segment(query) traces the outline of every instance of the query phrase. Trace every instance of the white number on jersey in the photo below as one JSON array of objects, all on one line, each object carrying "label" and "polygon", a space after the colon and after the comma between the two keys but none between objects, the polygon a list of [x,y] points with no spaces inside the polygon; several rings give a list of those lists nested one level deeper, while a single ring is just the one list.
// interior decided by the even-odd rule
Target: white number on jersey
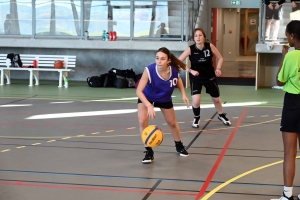
[{"label": "white number on jersey", "polygon": [[172,79],[174,80],[169,80],[170,84],[170,87],[173,87],[177,85],[178,79],[176,78]]},{"label": "white number on jersey", "polygon": [[204,52],[204,56],[207,57],[211,56],[210,55],[210,51],[208,49],[203,51]]}]

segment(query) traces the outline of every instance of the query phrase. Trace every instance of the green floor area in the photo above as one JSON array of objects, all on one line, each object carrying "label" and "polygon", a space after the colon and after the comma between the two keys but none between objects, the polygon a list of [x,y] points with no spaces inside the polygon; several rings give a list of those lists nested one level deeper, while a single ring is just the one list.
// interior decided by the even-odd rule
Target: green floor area
[{"label": "green floor area", "polygon": [[[111,99],[111,101],[115,101],[114,99],[124,98],[124,102],[136,102],[135,96],[136,98],[135,88],[127,88],[123,89],[111,88],[92,88],[88,86],[86,82],[78,81],[69,81],[69,88],[58,88],[58,81],[48,81],[42,80],[39,86],[28,87],[28,80],[12,80],[12,84],[0,86],[0,93],[2,98],[22,98],[45,99],[75,100],[92,100]],[[220,85],[221,99],[223,103],[250,102],[264,102],[271,106],[282,106],[284,91],[270,88],[263,88],[256,91],[254,86]],[[173,96],[173,102],[181,104],[182,100],[181,95],[178,89],[175,89]],[[211,99],[209,95],[205,93],[205,89],[202,90],[201,103],[211,103]],[[186,88],[187,95],[191,103],[190,88]]]}]

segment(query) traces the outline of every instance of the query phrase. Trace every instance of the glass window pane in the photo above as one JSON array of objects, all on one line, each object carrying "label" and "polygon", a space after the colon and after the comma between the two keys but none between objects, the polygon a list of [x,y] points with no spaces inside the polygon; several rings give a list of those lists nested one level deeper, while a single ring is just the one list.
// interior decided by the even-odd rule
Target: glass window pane
[{"label": "glass window pane", "polygon": [[[153,6],[151,5],[147,5],[147,3],[143,5],[142,4],[138,5],[135,5],[134,24],[134,37],[151,37],[150,33],[151,25],[153,26],[154,24],[152,21],[152,14]],[[143,2],[138,2],[141,3]]]},{"label": "glass window pane", "polygon": [[130,37],[130,1],[90,1],[84,3],[84,24],[85,30],[88,30],[90,36],[102,36],[103,30],[110,32],[111,31],[117,31],[117,38],[124,37]]},{"label": "glass window pane", "polygon": [[85,1],[84,4],[84,30],[86,30],[89,32],[89,36],[102,36],[103,29],[104,30],[108,30],[108,18],[112,16],[109,14],[108,9],[107,1]]},{"label": "glass window pane", "polygon": [[169,19],[168,8],[168,2],[164,1],[135,1],[135,6],[134,4],[135,9],[134,22],[134,37],[164,37],[168,35],[169,31],[169,24],[168,17]]},{"label": "glass window pane", "polygon": [[36,35],[49,35],[72,36],[79,36],[81,28],[80,25],[80,20],[81,10],[80,1],[72,1],[74,0],[66,1],[57,1],[51,0],[53,1],[43,0],[36,0]]},{"label": "glass window pane", "polygon": [[112,9],[112,20],[110,23],[109,31],[116,31],[117,33],[117,37],[128,38],[130,37],[130,2],[128,1],[111,1]]},{"label": "glass window pane", "polygon": [[0,19],[0,34],[11,35],[32,35],[32,6],[31,1],[25,0],[18,0],[20,1],[10,0],[12,1],[0,2],[0,12],[1,10]]}]

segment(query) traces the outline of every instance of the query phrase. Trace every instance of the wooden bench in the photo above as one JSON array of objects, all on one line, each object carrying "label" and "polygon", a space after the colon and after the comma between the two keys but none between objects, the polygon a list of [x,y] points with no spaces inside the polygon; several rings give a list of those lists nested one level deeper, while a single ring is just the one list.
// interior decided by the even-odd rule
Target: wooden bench
[{"label": "wooden bench", "polygon": [[[11,83],[10,75],[10,71],[29,71],[29,86],[33,86],[33,79],[35,79],[35,85],[39,85],[39,72],[42,71],[51,71],[51,72],[55,71],[59,73],[59,83],[58,87],[62,87],[62,82],[64,79],[64,87],[68,88],[68,72],[73,72],[76,65],[76,56],[64,55],[38,55],[20,54],[20,56],[23,66],[33,66],[33,61],[36,60],[37,62],[37,68],[18,68],[10,67],[11,64],[9,59],[6,60],[7,54],[0,54],[0,85],[4,85],[4,77],[7,80],[6,85]],[[62,69],[58,69],[54,68],[54,62],[57,60],[61,60],[64,62],[64,66]],[[5,65],[7,67],[1,67]]]}]

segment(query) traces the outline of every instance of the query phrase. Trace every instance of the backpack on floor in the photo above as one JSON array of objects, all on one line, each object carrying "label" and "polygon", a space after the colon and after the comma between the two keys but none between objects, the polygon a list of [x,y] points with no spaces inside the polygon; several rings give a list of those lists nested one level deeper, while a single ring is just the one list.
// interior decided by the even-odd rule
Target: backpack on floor
[{"label": "backpack on floor", "polygon": [[91,76],[93,77],[89,77],[87,78],[87,82],[90,87],[101,87],[101,81],[100,76]]},{"label": "backpack on floor", "polygon": [[106,73],[105,76],[103,87],[114,87],[114,85],[115,75],[113,74]]},{"label": "backpack on floor", "polygon": [[127,79],[121,76],[119,76],[117,75],[114,81],[114,87],[117,88],[128,88],[128,83]]}]

